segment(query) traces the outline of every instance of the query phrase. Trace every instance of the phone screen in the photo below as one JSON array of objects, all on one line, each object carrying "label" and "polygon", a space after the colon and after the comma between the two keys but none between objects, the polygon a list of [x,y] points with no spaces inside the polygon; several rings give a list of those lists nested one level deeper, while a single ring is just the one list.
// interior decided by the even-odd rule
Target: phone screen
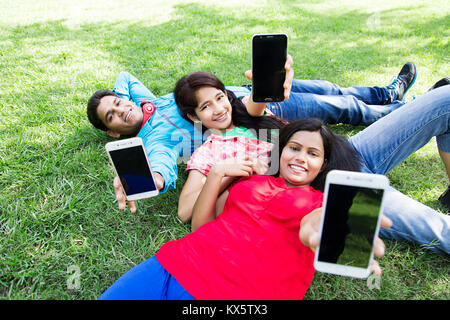
[{"label": "phone screen", "polygon": [[283,85],[286,73],[284,66],[286,62],[287,52],[287,36],[282,34],[276,34],[272,35],[256,35],[253,37],[252,60],[253,86],[253,101],[258,102],[269,102],[284,101],[284,90]]},{"label": "phone screen", "polygon": [[115,166],[118,175],[122,183],[122,185],[127,196],[157,190],[153,180],[143,148],[139,146],[132,147],[118,150],[109,151],[112,160]]},{"label": "phone screen", "polygon": [[322,232],[318,261],[338,264],[348,266],[367,268],[369,265],[372,252],[372,246],[377,226],[384,190],[364,187],[359,187],[336,184],[330,184],[329,187]]}]

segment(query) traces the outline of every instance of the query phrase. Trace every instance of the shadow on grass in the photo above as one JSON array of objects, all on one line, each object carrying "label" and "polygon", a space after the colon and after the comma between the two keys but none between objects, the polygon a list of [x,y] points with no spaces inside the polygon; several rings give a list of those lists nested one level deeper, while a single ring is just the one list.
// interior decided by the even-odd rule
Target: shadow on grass
[{"label": "shadow on grass", "polygon": [[[287,32],[290,37],[288,50],[294,58],[297,73],[303,78],[320,78],[338,82],[347,82],[341,72],[350,69],[356,72],[377,72],[380,66],[392,65],[400,67],[405,61],[405,56],[432,55],[437,61],[446,54],[446,47],[439,43],[440,36],[444,36],[449,25],[448,18],[416,18],[420,6],[400,8],[387,11],[379,11],[380,21],[378,26],[371,27],[368,21],[373,14],[355,10],[341,14],[333,12],[321,14],[303,9],[288,1],[282,1],[282,16],[272,17],[270,8],[262,8],[260,14],[239,15],[237,10],[225,11],[214,7],[191,3],[177,6],[173,20],[149,27],[145,22],[122,22],[115,24],[100,23],[83,25],[78,29],[71,29],[63,25],[64,20],[39,23],[11,29],[12,46],[18,51],[29,45],[56,45],[62,41],[77,41],[94,52],[107,52],[109,57],[126,70],[137,75],[158,94],[164,94],[171,90],[176,80],[184,74],[195,70],[220,71],[222,77],[233,79],[237,73],[241,74],[250,66],[251,56],[250,39],[254,31]],[[46,58],[53,64],[73,63],[73,54],[70,49]],[[263,27],[270,20],[270,31]],[[27,67],[27,54],[24,63]]]}]

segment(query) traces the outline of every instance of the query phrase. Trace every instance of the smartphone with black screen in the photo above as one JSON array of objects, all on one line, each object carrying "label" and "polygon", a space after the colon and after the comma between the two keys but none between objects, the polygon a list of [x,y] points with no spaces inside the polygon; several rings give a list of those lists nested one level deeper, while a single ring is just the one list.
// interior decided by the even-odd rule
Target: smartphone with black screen
[{"label": "smartphone with black screen", "polygon": [[288,38],[286,34],[255,34],[252,39],[252,90],[253,94],[252,98],[254,102],[280,102],[284,100],[284,91],[283,84],[285,80],[286,73],[285,66],[287,55],[287,48]]},{"label": "smartphone with black screen", "polygon": [[153,175],[153,174],[142,139],[137,137],[107,143],[105,147],[116,174],[119,178],[126,196],[127,200],[135,200],[152,197],[159,194]]},{"label": "smartphone with black screen", "polygon": [[387,177],[383,175],[335,170],[328,172],[324,193],[323,210],[321,221],[320,243],[316,251],[314,264],[317,271],[359,278],[367,278],[370,273],[370,263],[373,257],[373,246],[378,235],[385,191],[389,184]]}]

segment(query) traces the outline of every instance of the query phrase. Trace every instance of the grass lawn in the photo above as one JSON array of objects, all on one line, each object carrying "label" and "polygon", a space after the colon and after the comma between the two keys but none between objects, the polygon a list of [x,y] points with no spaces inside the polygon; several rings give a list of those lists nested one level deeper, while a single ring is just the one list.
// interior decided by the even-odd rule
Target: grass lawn
[{"label": "grass lawn", "polygon": [[[356,0],[263,1],[259,0],[237,1],[113,0],[43,1],[18,0],[0,2],[0,275],[0,299],[95,299],[123,273],[154,254],[168,240],[177,239],[189,232],[189,226],[177,220],[176,203],[185,178],[184,166],[180,166],[177,190],[138,203],[138,213],[117,210],[112,184],[113,174],[103,147],[111,139],[91,126],[86,117],[87,100],[96,89],[111,88],[118,73],[124,70],[134,74],[158,96],[171,92],[177,79],[189,72],[201,70],[213,72],[229,86],[248,83],[243,74],[251,66],[251,38],[254,33],[285,32],[289,37],[289,51],[294,59],[297,78],[330,80],[343,86],[360,85],[387,85],[407,61],[415,61],[419,73],[416,83],[406,96],[407,100],[424,93],[434,82],[450,73],[449,53],[450,8],[446,0],[377,1],[377,5]],[[414,244],[387,241],[386,256],[379,260],[384,271],[380,289],[369,290],[364,281],[317,273],[304,299],[450,299],[450,257],[435,254]],[[436,200],[449,184],[435,144],[433,140],[389,174],[391,184],[408,195],[441,212],[446,213]],[[347,137],[357,133],[362,127],[339,125],[332,128]],[[75,274],[67,271],[79,271],[80,279],[73,289],[67,287]]]}]

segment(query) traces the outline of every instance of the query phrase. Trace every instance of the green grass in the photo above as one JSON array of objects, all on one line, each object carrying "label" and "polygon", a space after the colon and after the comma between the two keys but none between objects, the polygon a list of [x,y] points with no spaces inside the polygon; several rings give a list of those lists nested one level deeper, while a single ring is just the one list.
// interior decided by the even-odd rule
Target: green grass
[{"label": "green grass", "polygon": [[[0,186],[0,299],[94,299],[127,270],[156,253],[159,247],[168,240],[179,238],[189,232],[189,226],[181,224],[176,216],[176,204],[185,176],[181,165],[177,189],[152,199],[139,201],[137,214],[117,210],[112,185],[113,176],[103,145],[111,139],[89,126],[85,112],[87,100],[96,89],[111,87],[119,71],[129,71],[143,81],[157,96],[171,92],[176,80],[188,72],[201,70],[215,72],[228,86],[248,83],[243,74],[251,65],[251,38],[254,33],[283,32],[289,34],[289,51],[295,60],[296,78],[326,79],[342,85],[386,85],[406,61],[414,61],[418,67],[419,77],[406,98],[424,93],[436,80],[449,74],[449,9],[447,1],[379,1],[376,6],[358,0],[334,1],[257,1],[189,1],[41,1],[20,0],[0,2]],[[450,299],[449,257],[432,253],[414,244],[386,241],[387,251],[380,263],[384,271],[380,290],[369,290],[364,281],[317,273],[304,299]],[[389,174],[392,186],[443,213],[436,199],[449,184],[433,140]],[[76,265],[81,273],[80,289],[67,289],[68,267]],[[333,126],[335,131],[350,136],[363,128],[344,125]]]}]

